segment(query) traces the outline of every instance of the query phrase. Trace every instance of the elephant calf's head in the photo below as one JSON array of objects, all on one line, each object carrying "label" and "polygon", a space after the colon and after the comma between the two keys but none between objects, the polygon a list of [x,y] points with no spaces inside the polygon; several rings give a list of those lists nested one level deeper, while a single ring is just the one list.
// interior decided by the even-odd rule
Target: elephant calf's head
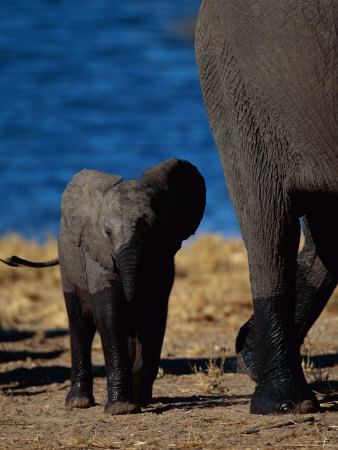
[{"label": "elephant calf's head", "polygon": [[63,220],[76,245],[83,247],[95,260],[107,268],[112,265],[112,257],[121,273],[127,297],[133,297],[136,288],[135,274],[139,273],[139,267],[154,267],[167,257],[173,257],[183,241],[196,231],[204,213],[206,190],[203,178],[195,166],[186,161],[173,158],[148,169],[142,174],[140,180],[127,180],[121,183],[122,177],[97,171],[85,170],[76,175],[66,189],[62,199]]},{"label": "elephant calf's head", "polygon": [[100,215],[100,225],[104,236],[107,240],[107,244],[112,252],[116,255],[120,253],[126,247],[132,246],[141,250],[147,241],[150,246],[154,242],[158,241],[160,233],[161,225],[163,226],[164,212],[161,211],[161,193],[158,188],[154,187],[143,181],[137,180],[127,180],[111,188],[106,194],[102,203]]}]

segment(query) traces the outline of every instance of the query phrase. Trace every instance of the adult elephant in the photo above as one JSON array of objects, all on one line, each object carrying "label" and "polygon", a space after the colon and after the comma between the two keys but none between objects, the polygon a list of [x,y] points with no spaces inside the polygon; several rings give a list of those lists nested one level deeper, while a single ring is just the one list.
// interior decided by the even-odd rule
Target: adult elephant
[{"label": "adult elephant", "polygon": [[[318,411],[319,403],[307,384],[301,368],[300,346],[306,334],[322,310],[336,285],[338,276],[338,150],[336,105],[337,101],[337,4],[328,0],[271,1],[259,0],[252,2],[241,0],[202,0],[196,32],[196,58],[207,114],[221,159],[230,197],[235,209],[248,254],[253,301],[254,315],[242,328],[237,339],[237,348],[242,363],[258,383],[251,401],[251,412],[266,414],[294,411],[305,412]],[[297,258],[300,234],[299,217],[304,218],[306,240],[304,249]]]}]

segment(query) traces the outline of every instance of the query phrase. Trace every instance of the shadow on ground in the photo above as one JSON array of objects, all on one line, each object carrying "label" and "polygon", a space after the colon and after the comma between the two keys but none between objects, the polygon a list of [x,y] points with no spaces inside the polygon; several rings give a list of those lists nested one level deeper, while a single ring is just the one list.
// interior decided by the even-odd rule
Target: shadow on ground
[{"label": "shadow on ground", "polygon": [[[36,367],[28,368],[23,367],[0,373],[0,385],[5,385],[9,383],[20,383],[21,386],[40,386],[45,384],[62,383],[70,378],[70,368],[60,365],[41,365]],[[161,359],[160,366],[163,370],[165,374],[178,375],[194,374],[197,371],[207,372],[210,362],[207,358],[174,358],[170,359]],[[27,357],[33,359],[43,359],[48,360],[56,358],[62,354],[63,350],[48,352],[3,352],[7,361],[17,360],[18,356],[22,356],[25,361]],[[338,362],[338,354],[321,355],[310,358],[316,368],[330,367]],[[238,372],[238,368],[237,357],[228,357],[224,364],[224,372],[230,372],[234,373]],[[105,377],[105,370],[104,366],[98,365],[93,365],[93,371],[94,377]],[[220,367],[223,361],[220,357],[213,362],[216,367]]]},{"label": "shadow on ground", "polygon": [[159,414],[161,414],[172,409],[188,409],[195,408],[201,409],[219,407],[226,407],[248,403],[250,396],[246,395],[234,395],[236,396],[228,395],[225,391],[224,395],[202,395],[196,396],[196,395],[184,397],[157,397],[153,398],[149,412]]},{"label": "shadow on ground", "polygon": [[[34,331],[26,330],[18,330],[14,328],[8,329],[0,329],[0,342],[17,342],[22,341],[26,339],[32,338],[38,334]],[[70,333],[69,332],[68,329],[60,329],[56,330],[43,330],[43,334],[45,338],[49,339],[50,338],[55,338],[64,336]]]}]

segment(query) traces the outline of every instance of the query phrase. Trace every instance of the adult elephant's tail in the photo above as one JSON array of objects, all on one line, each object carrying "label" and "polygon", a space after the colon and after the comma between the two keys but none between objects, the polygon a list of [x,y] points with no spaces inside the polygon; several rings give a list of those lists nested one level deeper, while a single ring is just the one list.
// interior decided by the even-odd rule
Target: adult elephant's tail
[{"label": "adult elephant's tail", "polygon": [[1,259],[0,260],[3,263],[13,267],[19,267],[26,266],[36,268],[41,268],[54,266],[59,264],[59,259],[54,259],[49,261],[41,262],[35,262],[26,260],[13,255],[5,260]]}]

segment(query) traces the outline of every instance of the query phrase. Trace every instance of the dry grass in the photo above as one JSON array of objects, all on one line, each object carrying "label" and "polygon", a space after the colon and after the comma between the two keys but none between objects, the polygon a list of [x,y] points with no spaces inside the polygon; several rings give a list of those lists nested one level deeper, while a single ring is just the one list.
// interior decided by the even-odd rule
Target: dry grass
[{"label": "dry grass", "polygon": [[224,369],[227,355],[227,349],[224,347],[220,358],[217,356],[209,356],[209,361],[207,365],[207,368],[204,372],[201,367],[193,367],[196,377],[195,384],[198,384],[201,391],[209,393],[217,391],[223,394],[229,391],[228,387],[227,389],[224,373]]},{"label": "dry grass", "polygon": [[243,309],[251,310],[251,298],[247,259],[243,243],[239,240],[228,241],[217,235],[201,235],[192,241],[189,247],[183,248],[176,256],[176,276],[170,302],[170,310],[172,319],[176,318],[177,322],[181,320],[191,323],[203,320],[210,321],[224,320],[224,318],[237,322],[237,316],[243,314]]},{"label": "dry grass", "polygon": [[[250,315],[251,307],[251,298],[246,254],[243,244],[240,240],[226,240],[217,235],[200,235],[179,251],[176,257],[176,277],[170,300],[168,326],[170,334],[174,335],[177,330],[182,328],[189,333],[194,332],[202,321],[214,324],[225,320],[229,323],[237,324]],[[62,328],[67,327],[67,320],[62,293],[60,275],[58,266],[50,268],[37,269],[29,268],[13,268],[0,264],[0,327],[9,327],[30,324],[38,324],[43,327]],[[29,259],[40,261],[56,258],[57,254],[56,239],[50,238],[43,246],[35,242],[27,241],[16,235],[0,239],[0,259],[14,254]],[[336,309],[338,293],[336,289],[330,307]]]},{"label": "dry grass", "polygon": [[[19,325],[44,323],[48,327],[61,328],[67,326],[67,321],[62,292],[60,274],[58,266],[43,269],[23,268],[12,268],[0,263],[0,327],[10,327]],[[57,257],[57,244],[55,238],[50,238],[43,246],[31,241],[27,241],[15,234],[0,240],[0,257],[4,259],[14,254],[24,258],[39,261],[49,260]]]}]

